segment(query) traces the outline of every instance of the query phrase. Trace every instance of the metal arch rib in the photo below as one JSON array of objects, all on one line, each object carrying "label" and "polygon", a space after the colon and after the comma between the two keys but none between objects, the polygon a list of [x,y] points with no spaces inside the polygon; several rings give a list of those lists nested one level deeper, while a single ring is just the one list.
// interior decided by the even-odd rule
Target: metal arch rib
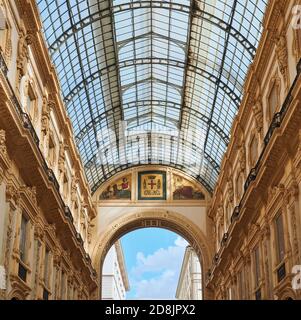
[{"label": "metal arch rib", "polygon": [[[207,124],[211,123],[212,127],[212,128],[221,138],[227,147],[229,143],[229,137],[212,119],[196,110],[192,109],[189,108],[189,112],[190,111],[200,120]],[[83,139],[85,135],[89,133],[89,131],[97,125],[102,119],[106,118],[109,113],[113,113],[115,109],[111,109],[104,112],[94,119],[95,120],[90,122],[76,135],[75,139],[77,144]],[[162,101],[159,101],[153,100],[154,105],[162,105]],[[146,105],[146,101],[138,101],[138,104],[135,105]],[[173,104],[178,106],[177,110],[180,110],[180,105],[173,103]],[[169,101],[163,101],[167,104],[165,105],[169,104]],[[129,105],[131,102],[127,104]]]},{"label": "metal arch rib", "polygon": [[[166,3],[158,1],[138,1],[140,2],[129,3],[115,6],[101,10],[89,15],[73,25],[59,36],[54,42],[50,44],[49,48],[51,56],[75,33],[81,30],[87,26],[99,20],[112,15],[113,14],[127,10],[133,10],[143,8],[162,8],[169,9],[186,12],[188,15],[190,11],[189,6],[172,3]],[[205,11],[200,9],[196,9],[194,15],[195,16],[201,16],[205,20],[210,23],[211,23],[225,31],[229,32],[247,51],[253,59],[256,51],[256,49],[247,38],[246,38],[237,30],[230,24],[219,18]]]},{"label": "metal arch rib", "polygon": [[[82,90],[85,85],[97,79],[112,68],[115,69],[127,67],[132,66],[139,64],[159,64],[177,67],[181,68],[185,70],[185,62],[178,61],[170,59],[156,58],[140,58],[138,59],[133,59],[120,62],[119,61],[119,65],[114,64],[99,70],[94,73],[90,75],[81,82],[76,85],[69,93],[65,95],[64,100],[65,103],[68,104],[76,94]],[[204,77],[214,83],[219,85],[219,86],[230,98],[238,109],[241,101],[240,97],[224,82],[215,75],[210,73],[204,69],[190,64],[188,66],[188,70],[196,70],[196,73]]]}]

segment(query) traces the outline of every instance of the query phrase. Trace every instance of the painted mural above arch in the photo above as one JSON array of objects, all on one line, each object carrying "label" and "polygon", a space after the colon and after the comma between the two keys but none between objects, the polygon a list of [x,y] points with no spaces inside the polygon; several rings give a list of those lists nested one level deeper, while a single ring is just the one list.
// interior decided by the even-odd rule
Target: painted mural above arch
[{"label": "painted mural above arch", "polygon": [[118,174],[106,182],[94,195],[99,203],[116,202],[131,202],[142,203],[154,201],[162,203],[167,202],[173,202],[177,203],[186,202],[195,202],[197,203],[209,200],[210,196],[204,187],[200,183],[178,170],[172,168],[161,166],[146,166],[142,168],[140,167],[130,169]]},{"label": "painted mural above arch", "polygon": [[102,192],[99,197],[99,200],[129,200],[131,199],[132,183],[132,176],[131,174],[127,174],[117,179],[112,183],[107,186]]},{"label": "painted mural above arch", "polygon": [[173,200],[205,200],[205,195],[202,190],[197,184],[190,181],[182,176],[181,175],[173,174]]}]

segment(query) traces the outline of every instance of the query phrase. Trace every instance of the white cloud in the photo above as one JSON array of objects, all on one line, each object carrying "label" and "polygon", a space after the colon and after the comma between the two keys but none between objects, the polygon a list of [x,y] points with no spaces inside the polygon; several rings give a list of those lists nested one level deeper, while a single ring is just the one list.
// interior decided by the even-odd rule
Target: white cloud
[{"label": "white cloud", "polygon": [[179,236],[175,241],[175,245],[179,247],[184,247],[185,249],[188,245],[188,242],[183,238]]},{"label": "white cloud", "polygon": [[[185,249],[188,244],[183,238],[179,237],[174,241],[174,246],[170,246],[167,248],[161,248],[151,254],[146,256],[141,252],[137,253],[136,260],[136,266],[130,271],[130,277],[131,287],[135,290],[137,299],[174,299]],[[146,274],[148,273],[156,273],[150,279]]]}]

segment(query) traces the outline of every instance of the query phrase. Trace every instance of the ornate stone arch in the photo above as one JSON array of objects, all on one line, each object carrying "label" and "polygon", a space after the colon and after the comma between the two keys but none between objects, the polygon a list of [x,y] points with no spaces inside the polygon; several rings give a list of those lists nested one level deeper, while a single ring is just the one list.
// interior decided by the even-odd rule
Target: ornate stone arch
[{"label": "ornate stone arch", "polygon": [[[202,265],[203,277],[204,298],[208,299],[212,298],[212,294],[210,290],[205,287],[205,275],[210,266],[212,259],[212,254],[213,250],[200,229],[191,221],[180,214],[166,210],[149,210],[148,210],[137,213],[126,215],[118,219],[108,227],[106,232],[102,235],[94,248],[92,255],[92,259],[94,267],[99,273],[100,289],[101,287],[102,266],[107,253],[112,245],[121,237],[129,232],[143,228],[157,227],[169,230],[177,233],[187,240],[196,252]],[[101,298],[101,293],[99,291],[95,296]]]}]

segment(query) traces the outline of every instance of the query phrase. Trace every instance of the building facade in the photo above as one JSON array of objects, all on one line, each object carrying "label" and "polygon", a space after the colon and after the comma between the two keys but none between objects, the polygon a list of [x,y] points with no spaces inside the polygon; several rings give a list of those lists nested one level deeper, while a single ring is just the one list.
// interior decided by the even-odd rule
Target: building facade
[{"label": "building facade", "polygon": [[203,282],[202,284],[202,274],[201,265],[198,257],[192,247],[188,246],[185,251],[184,257],[178,284],[176,294],[176,299],[183,300],[202,300],[203,296],[202,291]]},{"label": "building facade", "polygon": [[[136,55],[129,60],[115,55],[132,41],[133,31],[127,39],[119,39],[114,32],[118,15],[145,10],[138,1],[112,7],[107,0],[101,10],[95,7],[94,1],[84,1],[92,10],[83,10],[73,19],[74,25],[53,22],[41,8],[42,0],[0,0],[0,299],[101,299],[106,281],[103,272],[105,257],[114,243],[123,235],[138,228],[159,227],[177,232],[189,241],[201,263],[202,299],[301,299],[301,289],[296,279],[301,261],[301,61],[300,0],[234,1],[237,6],[229,10],[229,2],[223,2],[224,12],[233,12],[237,26],[224,23],[211,13],[217,8],[200,8],[200,0],[186,6],[179,2],[152,3],[154,11],[182,14],[181,26],[190,16],[192,28],[180,29],[185,33],[192,32],[191,40],[175,38],[168,44],[161,45],[161,51],[174,46],[175,55],[166,59],[152,48],[150,57],[139,57],[139,50],[128,50]],[[107,165],[97,162],[93,149],[105,145],[102,155],[109,158],[116,151],[108,137],[95,141],[99,124],[111,130],[119,120],[125,118],[136,129],[141,129],[140,124],[164,118],[163,126],[188,128],[196,124],[204,130],[199,136],[196,130],[191,137],[184,137],[178,145],[171,136],[166,147],[161,139],[153,141],[148,131],[145,145],[133,135],[125,159],[133,158],[132,163]],[[58,79],[63,63],[55,66],[53,56],[67,51],[69,42],[73,43],[66,57],[78,57],[89,51],[85,41],[77,40],[70,30],[78,32],[90,30],[93,25],[96,29],[87,43],[94,37],[102,41],[95,46],[106,62],[90,69],[91,74],[80,83],[75,82],[90,63],[88,56],[79,63],[66,63],[67,84]],[[225,56],[233,51],[232,66],[226,58],[222,61],[220,73],[207,71],[214,64],[202,50],[218,37],[208,38],[199,25],[203,20],[238,45],[235,51],[231,45],[225,48]],[[157,86],[167,86],[161,91],[174,93],[163,112],[164,98],[158,101],[152,96],[144,101],[136,101],[141,92],[140,81],[151,85],[153,95]],[[114,254],[119,262],[120,281],[112,298],[123,297],[127,284],[117,246]],[[107,107],[98,114],[93,113],[98,107],[100,90],[90,95],[92,88],[97,87],[94,81],[102,82],[102,100]],[[61,17],[81,10],[75,4],[71,11],[62,0],[60,10],[51,10]],[[135,84],[120,81],[121,77],[131,77],[130,67],[146,75],[143,81],[135,74]],[[235,16],[248,17],[250,12],[254,14],[248,30],[236,20]],[[65,31],[53,38],[44,30],[47,23]],[[180,152],[192,145],[189,155],[200,167],[194,168]],[[212,112],[196,109],[204,100],[213,102]],[[260,28],[261,36],[257,46],[251,44],[250,39]],[[168,83],[167,79],[180,78],[181,72],[186,74],[182,83]],[[146,32],[143,42],[163,35]],[[210,91],[213,82],[217,90],[207,98],[201,95]],[[247,73],[242,86],[234,76]],[[148,75],[143,66],[150,64],[155,75]],[[253,57],[248,63],[240,57],[248,54]],[[223,114],[215,115],[214,105],[218,105]],[[235,113],[228,105],[229,100],[236,105]],[[134,100],[126,102],[128,89]],[[263,10],[263,21],[255,21]],[[171,35],[174,27],[168,27],[166,34]],[[75,98],[85,91],[86,98]],[[225,145],[226,153],[222,152],[219,145]],[[147,108],[147,101],[151,101],[151,112]],[[71,76],[70,67],[78,70]],[[198,47],[205,37],[206,45]],[[164,71],[174,76],[161,76]],[[81,43],[81,50],[72,41]],[[233,123],[226,119],[233,114]],[[201,150],[203,144],[212,147]],[[78,15],[89,15],[78,20]],[[48,1],[49,6],[59,2]],[[74,110],[68,113],[71,103]],[[101,27],[108,33],[100,33]]]},{"label": "building facade", "polygon": [[126,300],[126,292],[129,291],[129,282],[126,269],[122,248],[120,241],[117,241],[111,248],[106,256],[103,267],[102,276],[102,300]]},{"label": "building facade", "polygon": [[216,299],[300,299],[301,289],[293,288],[292,281],[298,275],[294,270],[300,263],[300,237],[301,233],[300,224],[301,215],[300,204],[300,188],[301,184],[300,167],[300,121],[301,117],[300,96],[300,39],[301,34],[296,13],[298,1],[271,1],[267,9],[263,25],[263,33],[255,59],[250,68],[247,80],[244,87],[245,96],[232,128],[232,137],[222,164],[222,171],[212,199],[212,204],[208,213],[214,222],[215,250],[212,266],[208,273],[207,285],[212,288]]}]

